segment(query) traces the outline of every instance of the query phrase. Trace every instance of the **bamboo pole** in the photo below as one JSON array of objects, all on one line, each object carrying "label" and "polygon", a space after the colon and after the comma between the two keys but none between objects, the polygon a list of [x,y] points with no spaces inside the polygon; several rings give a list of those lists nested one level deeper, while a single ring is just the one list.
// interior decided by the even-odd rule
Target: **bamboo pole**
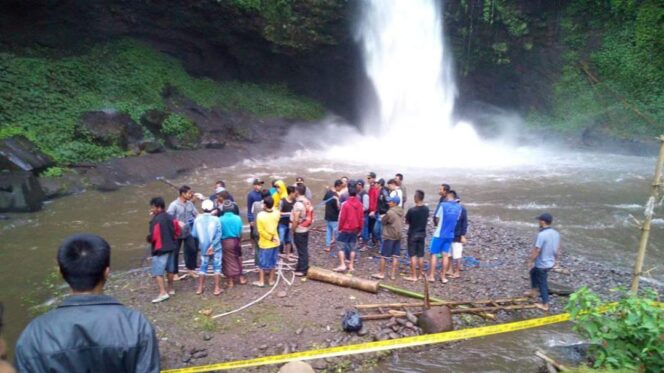
[{"label": "bamboo pole", "polygon": [[651,195],[646,205],[645,212],[645,218],[641,226],[641,231],[642,231],[632,277],[631,291],[634,295],[638,292],[639,284],[642,273],[642,268],[648,243],[651,228],[651,224],[655,205],[660,196],[662,187],[662,170],[664,167],[664,135],[659,137],[660,145],[659,155],[655,172],[655,177],[653,182]]},{"label": "bamboo pole", "polygon": [[[452,301],[434,302],[430,302],[431,306],[450,306],[474,304],[506,303],[516,303],[527,302],[531,300],[530,298],[525,298],[502,298],[493,300],[465,301]],[[384,304],[363,304],[354,306],[358,309],[389,308],[414,307],[423,307],[425,303],[388,303]]]},{"label": "bamboo pole", "polygon": [[[456,308],[451,310],[451,314],[474,313],[505,311],[532,309],[538,308],[533,304],[529,304],[525,305],[517,305],[493,307],[462,308]],[[402,311],[396,311],[392,310],[386,314],[370,314],[361,316],[362,320],[380,320],[389,319],[393,317],[397,318],[406,317],[406,312]],[[419,316],[424,312],[415,312],[413,315]]]}]

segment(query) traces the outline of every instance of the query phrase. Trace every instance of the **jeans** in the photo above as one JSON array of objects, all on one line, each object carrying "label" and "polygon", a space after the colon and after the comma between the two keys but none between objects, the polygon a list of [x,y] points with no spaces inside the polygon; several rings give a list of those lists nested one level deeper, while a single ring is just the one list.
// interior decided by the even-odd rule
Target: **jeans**
[{"label": "jeans", "polygon": [[380,237],[376,232],[376,227],[377,219],[375,214],[373,217],[371,216],[368,217],[368,225],[367,223],[368,229],[368,235],[373,238],[373,241],[376,242],[380,241]]},{"label": "jeans", "polygon": [[330,221],[326,220],[326,238],[325,243],[327,247],[330,247],[331,243],[334,239],[336,236],[338,224],[338,221]]},{"label": "jeans", "polygon": [[545,269],[534,267],[530,270],[531,288],[539,290],[542,300],[542,304],[548,304],[548,285],[547,281],[548,275],[550,268]]},{"label": "jeans", "polygon": [[280,241],[280,243],[279,250],[282,254],[284,250],[284,245],[287,243],[291,243],[290,230],[290,225],[286,224],[281,224],[281,222],[278,226],[278,233]]},{"label": "jeans", "polygon": [[364,243],[366,243],[369,239],[369,217],[368,212],[365,212],[364,215],[364,220],[362,232],[361,236]]},{"label": "jeans", "polygon": [[375,220],[374,228],[373,233],[375,238],[379,243],[382,242],[382,223],[380,219],[381,218],[377,216]]},{"label": "jeans", "polygon": [[309,259],[308,246],[309,232],[305,232],[301,233],[295,232],[293,240],[296,247],[298,255],[298,259],[295,271],[298,272],[306,273],[309,267]]},{"label": "jeans", "polygon": [[[195,270],[197,263],[197,254],[198,252],[196,239],[190,235],[185,238],[178,239],[178,249],[173,252],[174,256],[174,260],[176,264],[179,264],[179,255],[180,247],[183,247],[183,252],[184,256],[185,266],[188,270]],[[178,271],[177,267],[175,272],[177,275]]]}]

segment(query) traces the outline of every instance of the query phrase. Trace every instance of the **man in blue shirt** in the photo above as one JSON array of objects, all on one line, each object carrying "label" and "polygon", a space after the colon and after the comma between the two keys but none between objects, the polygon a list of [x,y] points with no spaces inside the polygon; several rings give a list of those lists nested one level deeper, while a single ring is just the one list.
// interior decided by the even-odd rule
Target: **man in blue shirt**
[{"label": "man in blue shirt", "polygon": [[264,183],[262,180],[256,178],[253,181],[253,189],[248,193],[247,198],[247,217],[250,227],[250,235],[251,239],[257,242],[258,238],[257,231],[255,225],[255,216],[253,212],[253,206],[255,202],[261,202],[263,199],[262,190]]},{"label": "man in blue shirt", "polygon": [[536,238],[534,246],[528,261],[528,267],[530,268],[531,290],[525,293],[526,296],[535,297],[539,294],[543,303],[535,303],[535,306],[545,311],[549,310],[548,301],[548,286],[547,279],[549,270],[554,267],[559,256],[560,240],[560,236],[558,232],[551,227],[553,219],[552,215],[548,213],[544,213],[536,218],[539,222],[540,231]]},{"label": "man in blue shirt", "polygon": [[199,248],[201,255],[201,262],[198,288],[196,294],[201,295],[204,291],[204,284],[210,262],[212,256],[212,261],[214,276],[214,295],[217,296],[223,292],[221,285],[222,247],[221,246],[221,224],[218,217],[212,215],[211,212],[214,207],[212,200],[206,200],[202,202],[203,214],[196,217],[192,231],[192,235],[198,240]]},{"label": "man in blue shirt", "polygon": [[435,271],[438,257],[442,256],[443,265],[441,271],[441,281],[444,285],[448,282],[446,275],[450,265],[449,261],[450,249],[455,236],[455,228],[461,214],[461,206],[454,200],[455,192],[453,195],[451,190],[446,196],[445,202],[440,203],[435,212],[434,221],[437,221],[437,226],[434,232],[430,245],[430,251],[431,255],[429,276],[428,281],[431,282],[435,281]]}]

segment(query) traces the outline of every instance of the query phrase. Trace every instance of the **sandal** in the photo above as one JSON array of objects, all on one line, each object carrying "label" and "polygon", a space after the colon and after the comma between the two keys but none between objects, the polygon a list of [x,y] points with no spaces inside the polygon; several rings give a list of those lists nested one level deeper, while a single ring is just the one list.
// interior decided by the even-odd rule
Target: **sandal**
[{"label": "sandal", "polygon": [[384,279],[385,276],[380,274],[372,274],[371,277],[377,279]]},{"label": "sandal", "polygon": [[265,287],[265,284],[263,284],[258,281],[255,281],[251,283],[253,284],[251,285],[262,288]]},{"label": "sandal", "polygon": [[442,284],[446,284],[450,281],[446,278],[441,278],[441,282]]},{"label": "sandal", "polygon": [[214,291],[213,294],[214,296],[218,296],[222,294],[224,292],[221,288],[219,291]]},{"label": "sandal", "polygon": [[163,294],[165,295],[161,295],[151,301],[153,303],[159,303],[169,299],[171,297],[167,294]]}]

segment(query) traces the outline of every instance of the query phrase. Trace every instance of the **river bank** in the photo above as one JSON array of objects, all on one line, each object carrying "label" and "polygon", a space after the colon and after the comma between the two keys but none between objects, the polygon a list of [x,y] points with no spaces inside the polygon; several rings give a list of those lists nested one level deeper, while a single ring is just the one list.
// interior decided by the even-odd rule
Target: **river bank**
[{"label": "river bank", "polygon": [[[154,285],[146,270],[137,270],[112,278],[106,290],[127,305],[146,314],[157,330],[164,369],[207,364],[333,346],[359,343],[378,339],[387,321],[366,321],[363,332],[348,334],[341,329],[341,319],[345,311],[358,304],[408,302],[415,301],[381,290],[378,295],[295,277],[291,287],[282,280],[271,295],[252,307],[231,315],[215,319],[209,316],[227,312],[242,306],[261,296],[270,289],[246,285],[228,289],[219,297],[212,296],[211,280],[207,281],[207,291],[201,296],[194,295],[195,282],[189,278],[176,283],[176,295],[166,302],[154,305],[149,302],[155,296]],[[490,298],[519,297],[528,287],[528,272],[525,263],[531,244],[532,237],[515,235],[510,230],[476,218],[471,220],[469,239],[464,254],[479,259],[479,267],[466,268],[461,277],[444,284],[437,281],[431,288],[431,295],[446,300],[476,300]],[[629,273],[580,259],[563,251],[561,262],[564,273],[551,273],[550,280],[559,284],[575,288],[586,286],[606,296],[613,287],[629,285]],[[379,360],[389,354],[372,354],[343,358],[334,358],[311,362],[318,371],[351,370],[371,370]],[[324,227],[316,226],[310,237],[311,265],[333,269],[338,259],[323,251],[324,239]],[[362,252],[353,276],[367,278],[378,270],[378,260],[374,251]],[[496,313],[498,323],[541,316],[542,311],[522,310]],[[408,275],[405,262],[400,265],[400,274],[395,281],[388,280],[384,283],[422,292],[422,284],[405,281],[403,277]],[[455,329],[493,323],[477,316],[454,315]],[[550,314],[562,312],[567,298],[552,296]],[[253,257],[253,249],[244,248],[245,260]],[[255,371],[274,371],[274,367],[262,367]],[[284,278],[291,280],[292,274],[286,270]],[[446,349],[449,344],[426,349]],[[256,273],[248,273],[250,283],[255,277]]]}]

